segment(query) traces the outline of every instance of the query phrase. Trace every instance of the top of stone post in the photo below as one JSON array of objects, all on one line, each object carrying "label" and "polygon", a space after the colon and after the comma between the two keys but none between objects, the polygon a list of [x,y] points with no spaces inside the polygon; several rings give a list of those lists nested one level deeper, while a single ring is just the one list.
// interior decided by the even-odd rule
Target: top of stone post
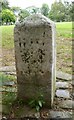
[{"label": "top of stone post", "polygon": [[21,27],[24,25],[27,26],[36,26],[45,25],[49,25],[53,26],[54,24],[55,23],[48,18],[40,14],[34,14],[32,15],[31,15],[27,17],[22,21],[24,22],[20,22],[16,23],[16,26]]}]

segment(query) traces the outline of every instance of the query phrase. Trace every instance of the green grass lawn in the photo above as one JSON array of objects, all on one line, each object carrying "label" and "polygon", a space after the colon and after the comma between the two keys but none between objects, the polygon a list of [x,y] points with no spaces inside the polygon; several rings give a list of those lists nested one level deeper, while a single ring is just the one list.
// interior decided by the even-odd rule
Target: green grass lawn
[{"label": "green grass lawn", "polygon": [[2,47],[8,49],[10,49],[14,47],[14,40],[13,42],[14,38],[14,35],[13,37],[14,32],[14,30],[13,32],[14,26],[12,25],[10,26],[0,26],[0,30],[2,30]]},{"label": "green grass lawn", "polygon": [[[72,22],[59,22],[61,23],[56,23],[57,35],[59,37],[68,38],[72,38]],[[74,36],[74,35],[73,34],[73,36]]]},{"label": "green grass lawn", "polygon": [[[72,72],[71,68],[72,70],[72,38],[74,35],[72,37],[72,22],[61,22],[59,23],[60,22],[56,23],[56,44],[57,48],[56,46],[57,58],[57,66],[56,64],[57,70],[60,70],[64,72],[70,73]],[[11,51],[9,55],[9,53],[5,55],[5,51],[3,54],[4,54],[4,62],[6,63],[9,58],[10,56],[11,58],[8,62],[8,63],[4,65],[10,65],[8,64],[10,60],[13,60],[14,56],[13,57],[11,49],[14,49],[14,35],[13,37],[14,31],[14,25],[10,25],[12,26],[0,26],[0,31],[2,28],[2,44],[3,50],[7,51],[7,50]],[[8,58],[7,56],[8,54]]]},{"label": "green grass lawn", "polygon": [[62,70],[64,72],[70,73],[71,75],[72,71],[72,38],[74,35],[72,35],[72,22],[62,22],[60,23],[56,23],[56,28],[57,38],[56,36],[57,40],[56,38],[57,48],[56,52],[57,50],[57,70]]}]

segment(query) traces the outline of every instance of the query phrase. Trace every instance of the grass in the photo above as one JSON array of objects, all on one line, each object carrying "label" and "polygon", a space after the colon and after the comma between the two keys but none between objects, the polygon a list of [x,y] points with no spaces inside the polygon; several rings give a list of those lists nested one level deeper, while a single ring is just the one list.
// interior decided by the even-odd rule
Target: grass
[{"label": "grass", "polygon": [[[72,22],[61,22],[59,23],[60,22],[56,23],[56,40],[57,48],[56,46],[57,50],[56,49],[57,53],[57,66],[56,64],[57,70],[62,70],[60,71],[66,72],[71,74],[72,70],[72,38],[74,35],[72,35]],[[14,49],[14,35],[13,37],[14,31],[13,33],[14,26],[13,25],[9,26],[0,26],[0,29],[2,29],[2,45],[4,53],[3,54],[3,60],[4,64],[2,65],[12,65],[8,63],[10,63],[10,61],[13,62],[11,61],[15,62],[13,58],[14,58],[14,53],[12,53],[12,49]],[[6,54],[5,51],[9,51],[8,50],[10,51]]]},{"label": "grass", "polygon": [[72,22],[62,22],[60,23],[56,23],[56,27],[57,37],[56,41],[57,45],[57,51],[56,49],[57,53],[57,64],[56,67],[57,65],[57,70],[58,70],[69,73],[71,74],[72,72],[72,38],[74,35],[72,35]]},{"label": "grass", "polygon": [[57,22],[56,25],[57,29],[66,30],[72,30],[72,22]]},{"label": "grass", "polygon": [[68,39],[61,39],[57,40],[57,70],[60,71],[61,71],[72,74],[72,41]]},{"label": "grass", "polygon": [[[4,92],[6,91],[2,92],[2,106],[3,104],[2,109],[3,113],[8,114],[10,112],[11,108],[11,106],[13,102],[16,98],[16,92],[11,92],[13,91],[9,92]],[[11,75],[5,75],[4,73],[0,72],[0,88],[5,88],[5,90],[9,88],[10,91],[11,87],[10,88],[7,86],[3,86],[4,84],[5,83],[9,81],[14,81],[15,79],[15,77]]]},{"label": "grass", "polygon": [[74,35],[72,37],[72,22],[59,22],[61,23],[56,23],[57,35],[59,37],[68,38],[72,38]]},{"label": "grass", "polygon": [[2,30],[2,47],[5,48],[10,49],[14,47],[14,40],[13,42],[14,38],[14,35],[13,37],[14,32],[14,30],[13,32],[14,26],[12,25],[10,26],[0,26],[0,30]]},{"label": "grass", "polygon": [[8,92],[3,92],[2,95],[2,114],[4,114],[4,116],[7,115],[9,115],[12,110],[12,105],[13,103],[16,99],[16,93]]}]

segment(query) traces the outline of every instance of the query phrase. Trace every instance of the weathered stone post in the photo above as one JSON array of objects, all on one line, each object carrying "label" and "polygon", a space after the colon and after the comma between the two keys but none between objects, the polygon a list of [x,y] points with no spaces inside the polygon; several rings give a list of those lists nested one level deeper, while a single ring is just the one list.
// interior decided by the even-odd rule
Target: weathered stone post
[{"label": "weathered stone post", "polygon": [[41,15],[35,14],[37,15],[32,15],[28,17],[24,20],[24,22],[16,24],[14,31],[15,52],[16,61],[17,79],[18,97],[23,99],[26,101],[31,99],[32,98],[36,99],[40,94],[43,95],[46,106],[47,106],[51,107],[53,103],[54,96],[55,90],[55,78],[56,80],[55,71],[55,27],[54,23],[47,18]]}]

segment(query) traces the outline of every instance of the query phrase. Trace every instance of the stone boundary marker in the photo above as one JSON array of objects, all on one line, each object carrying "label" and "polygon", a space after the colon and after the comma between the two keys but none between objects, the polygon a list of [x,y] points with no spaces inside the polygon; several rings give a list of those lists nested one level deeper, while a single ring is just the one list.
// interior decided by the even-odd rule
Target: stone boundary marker
[{"label": "stone boundary marker", "polygon": [[39,14],[35,14],[28,17],[24,20],[24,22],[16,24],[14,31],[14,38],[15,48],[16,66],[17,75],[18,93],[18,97],[23,99],[26,101],[33,99],[37,99],[42,95],[46,105],[47,106],[51,107],[52,106],[55,92],[55,78],[56,80],[55,71],[55,56],[56,58],[55,51],[55,25],[52,21],[45,17]]}]

